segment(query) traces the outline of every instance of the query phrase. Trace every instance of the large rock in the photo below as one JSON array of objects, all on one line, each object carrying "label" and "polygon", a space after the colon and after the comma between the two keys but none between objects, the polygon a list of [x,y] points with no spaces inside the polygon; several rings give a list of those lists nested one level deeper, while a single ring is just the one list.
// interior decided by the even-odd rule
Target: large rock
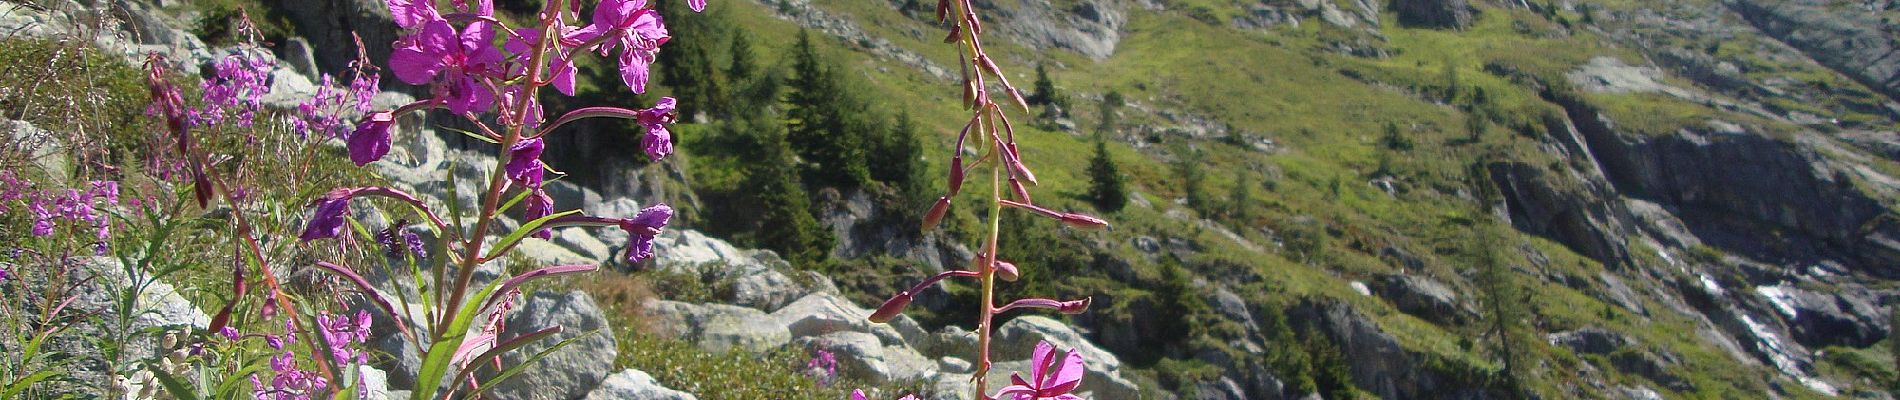
[{"label": "large rock", "polygon": [[1425,277],[1413,275],[1389,275],[1379,281],[1375,293],[1390,302],[1401,311],[1427,320],[1445,324],[1463,324],[1476,318],[1476,311],[1459,301],[1456,291],[1442,283]]},{"label": "large rock", "polygon": [[1900,50],[1900,41],[1892,32],[1892,22],[1884,20],[1881,13],[1873,12],[1861,7],[1843,7],[1840,2],[1823,0],[1740,0],[1723,2],[1760,30],[1800,50],[1822,64],[1878,90],[1891,99],[1900,100],[1900,57],[1893,56]]},{"label": "large rock", "polygon": [[850,331],[838,331],[816,336],[802,337],[794,341],[794,345],[816,351],[827,351],[834,355],[839,362],[843,376],[876,384],[891,384],[925,379],[934,376],[938,370],[936,362],[925,357],[901,342],[887,343],[884,339],[870,333]]},{"label": "large rock", "polygon": [[[42,274],[14,275],[0,282],[0,296],[26,300],[24,309],[14,310],[27,315],[40,315],[49,311],[38,308],[43,304],[53,304],[42,297],[49,286],[85,282],[86,286],[77,287],[69,293],[71,301],[61,315],[70,316],[92,314],[101,317],[81,319],[61,334],[49,337],[43,352],[66,355],[65,372],[78,382],[107,382],[110,365],[95,340],[126,335],[119,343],[122,358],[119,362],[156,359],[170,351],[161,347],[160,336],[171,332],[203,331],[211,319],[169,284],[154,280],[147,271],[133,271],[130,276],[118,260],[107,257],[74,257],[66,267],[70,268],[67,282],[45,282]],[[12,336],[0,337],[0,346],[17,349]],[[0,270],[18,271],[17,266],[0,264]],[[131,303],[120,302],[130,295]],[[120,315],[129,317],[122,325]]]},{"label": "large rock", "polygon": [[[1092,392],[1095,397],[1117,399],[1138,397],[1139,389],[1134,383],[1121,375],[1122,364],[1118,357],[1090,342],[1067,324],[1042,316],[1031,315],[1015,318],[997,328],[992,346],[993,357],[1002,360],[1023,360],[1026,366],[1037,343],[1047,341],[1059,349],[1075,351],[1084,357],[1088,371],[1078,391]],[[1027,371],[1027,369],[1003,369],[999,363],[996,371]]]},{"label": "large rock", "polygon": [[695,395],[664,387],[648,374],[642,371],[633,369],[627,369],[609,376],[599,387],[588,393],[584,400],[613,400],[634,399],[657,400],[697,400]]},{"label": "large rock", "polygon": [[1574,352],[1585,354],[1608,354],[1626,348],[1632,344],[1633,340],[1620,333],[1596,327],[1590,327],[1571,331],[1548,334],[1546,338],[1553,345],[1568,348]]},{"label": "large rock", "polygon": [[1834,293],[1824,293],[1808,290],[1796,285],[1783,284],[1756,287],[1756,293],[1769,301],[1788,323],[1795,340],[1807,346],[1816,348],[1832,345],[1859,347],[1869,346],[1889,335],[1888,315],[1878,303],[1877,297],[1861,288],[1840,288]]},{"label": "large rock", "polygon": [[1393,0],[1393,7],[1397,12],[1401,23],[1412,26],[1435,28],[1443,28],[1462,29],[1470,25],[1473,19],[1474,9],[1464,0]]},{"label": "large rock", "polygon": [[[267,2],[271,7],[297,23],[293,25],[296,34],[306,39],[314,55],[314,64],[322,72],[337,76],[347,76],[348,64],[357,58],[358,50],[355,37],[359,37],[374,65],[386,65],[393,48],[392,44],[398,37],[400,28],[395,24],[384,1],[376,0],[303,1],[297,0],[274,0]],[[382,80],[385,87],[393,88],[403,84],[391,75],[385,75]]]},{"label": "large rock", "polygon": [[696,304],[662,300],[648,302],[649,326],[666,335],[688,339],[707,352],[720,353],[732,350],[759,352],[779,347],[789,342],[793,338],[782,324],[769,323],[773,320],[758,309],[722,304]]},{"label": "large rock", "polygon": [[498,340],[504,343],[524,334],[555,326],[563,327],[563,331],[504,354],[502,358],[505,366],[519,365],[531,356],[572,338],[580,338],[546,356],[520,374],[496,387],[492,394],[499,399],[575,399],[586,395],[608,376],[618,352],[613,332],[601,310],[585,292],[574,291],[566,293],[541,292],[522,300],[507,321],[507,329]]},{"label": "large rock", "polygon": [[1106,59],[1113,54],[1120,38],[1119,29],[1128,22],[1122,1],[1088,0],[1073,3],[1066,9],[1058,8],[1055,3],[1047,0],[1003,1],[979,0],[972,3],[985,16],[988,26],[1000,27],[1006,33],[1002,36],[1013,38],[1018,42],[1036,49],[1063,49],[1073,51],[1096,60]]}]

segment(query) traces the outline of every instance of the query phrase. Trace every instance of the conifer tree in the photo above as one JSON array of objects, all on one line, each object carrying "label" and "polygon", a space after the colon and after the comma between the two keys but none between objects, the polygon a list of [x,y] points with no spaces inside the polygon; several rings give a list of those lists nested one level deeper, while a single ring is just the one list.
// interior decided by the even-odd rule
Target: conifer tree
[{"label": "conifer tree", "polygon": [[730,59],[726,74],[730,82],[738,83],[752,79],[758,68],[749,38],[750,34],[743,30],[732,32],[728,52]]},{"label": "conifer tree", "polygon": [[1111,136],[1117,133],[1118,125],[1118,118],[1117,113],[1119,108],[1124,105],[1125,100],[1121,94],[1117,91],[1112,90],[1104,95],[1104,99],[1100,104],[1100,111],[1101,119],[1098,131]]},{"label": "conifer tree", "polygon": [[927,200],[928,190],[926,184],[925,167],[922,162],[923,146],[918,138],[908,112],[899,113],[890,129],[883,135],[876,136],[872,151],[867,155],[870,157],[869,164],[879,166],[871,171],[871,178],[884,183],[900,194],[900,199],[908,204],[917,204]]},{"label": "conifer tree", "polygon": [[1090,186],[1087,195],[1091,202],[1099,209],[1105,212],[1116,212],[1124,208],[1128,200],[1125,184],[1126,178],[1121,175],[1118,167],[1108,153],[1106,147],[1106,140],[1098,134],[1094,153],[1087,171],[1091,179]]},{"label": "conifer tree", "polygon": [[801,181],[790,144],[786,142],[782,127],[771,112],[760,112],[741,120],[737,129],[752,143],[745,143],[752,156],[742,172],[743,177],[737,206],[749,208],[748,212],[734,214],[748,216],[752,225],[747,228],[752,243],[778,252],[789,261],[801,264],[821,262],[827,258],[833,240],[828,232],[814,216],[808,193]]},{"label": "conifer tree", "polygon": [[1205,172],[1202,165],[1204,155],[1197,149],[1188,147],[1181,150],[1174,166],[1176,177],[1181,181],[1183,195],[1190,209],[1195,210],[1203,215],[1209,215],[1213,205],[1205,192]]},{"label": "conifer tree", "polygon": [[855,188],[870,179],[865,153],[866,134],[878,131],[876,121],[861,115],[868,108],[844,89],[842,80],[819,55],[807,31],[800,30],[793,53],[793,75],[788,96],[787,137],[797,154],[807,162],[804,172],[807,184],[822,187]]},{"label": "conifer tree", "polygon": [[1252,208],[1254,204],[1252,189],[1253,184],[1244,169],[1236,169],[1235,185],[1230,192],[1223,211],[1225,215],[1231,222],[1244,223],[1252,218]]},{"label": "conifer tree", "polygon": [[1046,68],[1043,64],[1038,64],[1035,71],[1036,75],[1036,79],[1033,85],[1033,92],[1029,98],[1025,99],[1030,105],[1050,105],[1057,94],[1053,83],[1049,77]]}]

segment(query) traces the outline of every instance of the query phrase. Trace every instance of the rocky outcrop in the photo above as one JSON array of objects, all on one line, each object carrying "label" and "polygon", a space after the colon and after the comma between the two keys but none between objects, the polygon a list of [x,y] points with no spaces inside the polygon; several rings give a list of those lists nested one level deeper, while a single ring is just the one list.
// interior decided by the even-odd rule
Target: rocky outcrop
[{"label": "rocky outcrop", "polygon": [[[266,4],[299,23],[293,25],[296,33],[307,41],[314,65],[319,71],[337,76],[347,76],[348,64],[358,58],[358,48],[355,37],[360,37],[363,47],[375,65],[386,65],[399,31],[384,0],[340,0],[328,1],[272,0]],[[382,81],[385,87],[393,89],[408,86],[386,75]]]},{"label": "rocky outcrop", "polygon": [[1302,321],[1323,334],[1345,353],[1343,358],[1351,361],[1349,366],[1354,385],[1382,398],[1488,398],[1496,396],[1471,382],[1457,382],[1454,377],[1442,375],[1430,369],[1420,368],[1424,356],[1404,348],[1393,335],[1382,330],[1377,323],[1347,304],[1327,301],[1307,300],[1290,308],[1287,313],[1288,321]]},{"label": "rocky outcrop", "polygon": [[1082,0],[1063,10],[1048,0],[1000,1],[990,0],[977,0],[972,3],[985,15],[987,26],[1001,27],[1003,35],[1034,49],[1060,49],[1073,51],[1096,60],[1102,60],[1112,56],[1120,39],[1119,29],[1127,22],[1124,2],[1119,0]]},{"label": "rocky outcrop", "polygon": [[1470,25],[1474,17],[1475,9],[1470,6],[1466,0],[1392,0],[1392,8],[1397,11],[1400,23],[1412,26],[1434,28],[1462,29]]},{"label": "rocky outcrop", "polygon": [[563,331],[503,354],[502,361],[505,366],[521,365],[531,357],[566,341],[565,345],[525,368],[522,373],[502,383],[489,393],[498,399],[573,399],[586,396],[610,374],[618,351],[614,334],[603,312],[585,292],[573,291],[566,293],[540,292],[521,300],[514,312],[507,317],[506,329],[497,339],[499,343],[505,343],[519,336],[555,326],[563,327]]},{"label": "rocky outcrop", "polygon": [[610,400],[633,399],[664,400],[698,400],[695,395],[664,387],[648,374],[640,370],[628,369],[614,374],[606,378],[601,385],[586,396],[583,400]]},{"label": "rocky outcrop", "polygon": [[1879,15],[1860,7],[1846,6],[1834,1],[1818,0],[1729,0],[1723,2],[1763,32],[1802,51],[1820,63],[1882,92],[1890,99],[1900,100],[1900,37],[1894,34],[1889,21],[1883,21]]},{"label": "rocky outcrop", "polygon": [[1459,325],[1476,320],[1477,314],[1476,310],[1460,301],[1457,291],[1441,282],[1420,276],[1410,275],[1390,275],[1380,280],[1374,292],[1391,303],[1401,311],[1428,320],[1447,325]]}]

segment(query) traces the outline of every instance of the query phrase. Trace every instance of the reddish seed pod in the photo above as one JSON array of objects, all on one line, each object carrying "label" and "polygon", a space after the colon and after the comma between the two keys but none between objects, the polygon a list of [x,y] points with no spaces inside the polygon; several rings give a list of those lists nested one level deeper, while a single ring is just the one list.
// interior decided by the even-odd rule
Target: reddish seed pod
[{"label": "reddish seed pod", "polygon": [[943,43],[955,43],[960,40],[961,32],[960,26],[953,26],[945,38]]},{"label": "reddish seed pod", "polygon": [[872,322],[881,323],[888,322],[903,311],[911,301],[913,297],[911,293],[907,292],[901,292],[887,301],[875,310],[867,319]]},{"label": "reddish seed pod", "polygon": [[964,180],[963,160],[961,154],[961,149],[956,149],[959,154],[953,157],[950,169],[948,186],[949,196],[954,196],[959,193],[962,184]]},{"label": "reddish seed pod", "polygon": [[1025,187],[1020,180],[1013,176],[1009,178],[1010,186],[1016,197],[1024,203],[1033,203],[1030,196]]},{"label": "reddish seed pod", "polygon": [[1091,298],[1085,297],[1079,300],[1067,301],[1058,304],[1058,312],[1066,314],[1079,314],[1086,311],[1088,309],[1092,302]]},{"label": "reddish seed pod", "polygon": [[1111,225],[1106,221],[1092,216],[1076,213],[1064,213],[1057,217],[1062,222],[1074,227],[1086,229],[1100,229],[1109,227]]},{"label": "reddish seed pod", "polygon": [[946,214],[949,203],[949,197],[940,197],[926,213],[923,218],[921,229],[925,230],[932,229],[938,225]]},{"label": "reddish seed pod", "polygon": [[946,21],[951,7],[949,0],[940,0],[938,3],[936,12],[938,22],[942,23]]}]

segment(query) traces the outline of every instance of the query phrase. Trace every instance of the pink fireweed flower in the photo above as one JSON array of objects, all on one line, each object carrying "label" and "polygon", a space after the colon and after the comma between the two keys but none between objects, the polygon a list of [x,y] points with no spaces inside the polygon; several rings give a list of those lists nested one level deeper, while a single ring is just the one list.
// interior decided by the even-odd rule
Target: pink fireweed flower
[{"label": "pink fireweed flower", "polygon": [[654,161],[658,161],[673,153],[670,133],[667,129],[666,125],[674,123],[677,119],[676,100],[670,97],[662,97],[653,108],[638,111],[636,120],[647,129],[643,142],[647,155]]},{"label": "pink fireweed flower", "polygon": [[[583,43],[578,38],[580,28],[561,24],[560,35],[546,69],[552,76],[549,83],[564,95],[571,96],[575,94],[576,75],[578,71],[569,51]],[[531,53],[534,45],[538,43],[543,31],[537,28],[522,28],[515,30],[504,44],[504,49],[510,53],[523,55]]]},{"label": "pink fireweed flower", "polygon": [[544,171],[544,165],[540,158],[545,146],[543,141],[538,138],[524,140],[516,144],[511,148],[509,161],[504,167],[507,176],[517,184],[530,189],[538,189],[543,181]]},{"label": "pink fireweed flower", "polygon": [[603,0],[596,8],[590,25],[576,32],[576,39],[586,43],[605,36],[607,40],[598,46],[599,52],[604,56],[617,44],[623,49],[618,61],[623,81],[636,93],[643,93],[647,83],[649,67],[657,55],[659,46],[671,39],[658,12],[646,7],[646,0]]},{"label": "pink fireweed flower", "polygon": [[1082,400],[1079,396],[1069,393],[1076,389],[1086,372],[1083,357],[1078,353],[1070,350],[1058,365],[1056,358],[1056,350],[1053,345],[1045,341],[1038,344],[1032,357],[1031,376],[1026,380],[1018,372],[1011,375],[1012,385],[1002,388],[991,398],[1022,400],[1052,399],[1059,400]]},{"label": "pink fireweed flower", "polygon": [[300,235],[300,239],[305,242],[321,239],[337,237],[342,234],[344,225],[349,211],[349,201],[354,194],[348,190],[336,190],[315,201],[316,210],[305,229]]},{"label": "pink fireweed flower", "polygon": [[654,255],[653,241],[660,231],[669,221],[675,211],[666,204],[658,204],[643,209],[633,218],[621,221],[619,226],[629,234],[629,242],[626,252],[626,260],[631,264],[636,264]]},{"label": "pink fireweed flower", "polygon": [[703,12],[707,4],[707,0],[687,0],[687,3],[690,9],[695,12]]},{"label": "pink fireweed flower", "polygon": [[[523,215],[524,221],[530,221],[542,218],[552,214],[554,205],[552,199],[545,191],[538,187],[535,187],[525,200]],[[544,239],[548,239],[552,237],[550,229],[541,228],[530,235],[534,237]]]},{"label": "pink fireweed flower", "polygon": [[247,127],[252,124],[257,110],[262,107],[262,97],[270,91],[271,71],[275,64],[273,60],[257,55],[239,53],[228,55],[213,64],[214,75],[201,84],[203,107],[191,113],[193,124],[197,126],[214,125],[223,122],[228,112],[235,114],[236,124],[241,127]]},{"label": "pink fireweed flower", "polygon": [[399,27],[406,29],[415,29],[424,24],[441,18],[434,5],[432,0],[386,0],[386,4],[391,11],[392,17]]},{"label": "pink fireweed flower", "polygon": [[348,137],[347,146],[350,160],[360,167],[379,160],[387,154],[391,147],[391,129],[394,123],[394,115],[389,112],[377,112],[366,116],[353,133]]},{"label": "pink fireweed flower", "polygon": [[426,22],[416,34],[398,40],[389,61],[391,69],[400,80],[415,85],[427,84],[440,78],[443,84],[441,97],[454,114],[488,110],[494,104],[494,94],[478,79],[489,74],[497,73],[504,60],[502,53],[491,44],[495,33],[489,22],[479,21],[471,23],[459,32],[445,20],[438,19]]}]

